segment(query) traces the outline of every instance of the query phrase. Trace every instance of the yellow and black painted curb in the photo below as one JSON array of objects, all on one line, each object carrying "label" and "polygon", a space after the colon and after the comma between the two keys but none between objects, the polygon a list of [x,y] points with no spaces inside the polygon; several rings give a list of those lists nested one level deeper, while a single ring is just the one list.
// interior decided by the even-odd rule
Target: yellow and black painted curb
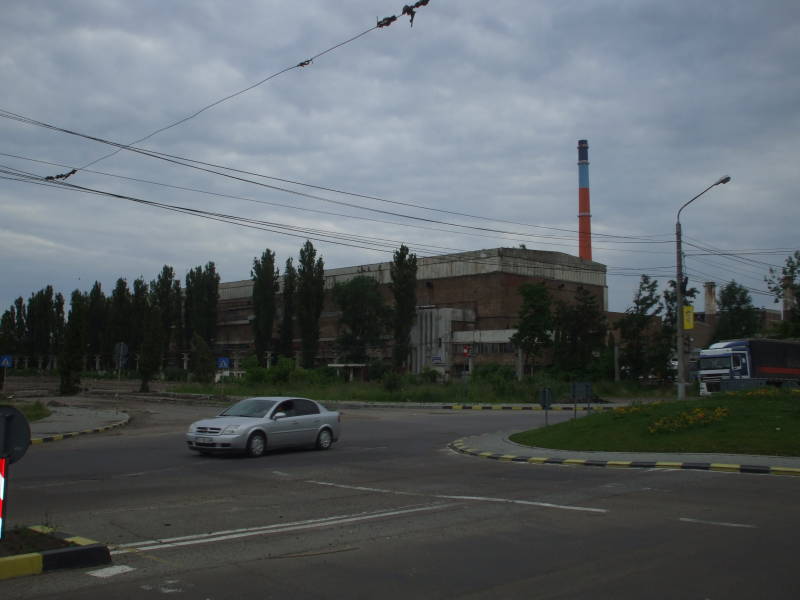
[{"label": "yellow and black painted curb", "polygon": [[[544,409],[539,405],[495,405],[491,404],[487,405],[455,404],[450,405],[442,405],[440,409],[452,410],[504,411],[543,411]],[[589,406],[583,405],[571,406],[552,406],[548,410],[557,411],[583,411],[587,410],[592,411],[610,411],[615,408],[612,406]]]},{"label": "yellow and black painted curb", "polygon": [[104,427],[83,430],[75,432],[71,432],[44,437],[31,438],[31,444],[38,444],[47,443],[94,433],[100,433],[124,426],[130,421],[130,416],[126,416],[126,418],[120,421]]},{"label": "yellow and black painted curb", "polygon": [[0,558],[0,580],[38,574],[57,569],[88,567],[112,563],[108,547],[98,542],[82,537],[58,532],[49,527],[41,526],[33,526],[29,529],[56,537],[74,545],[66,548],[11,556]]},{"label": "yellow and black painted curb", "polygon": [[774,466],[695,462],[651,461],[646,460],[632,461],[553,457],[525,456],[510,454],[499,454],[468,447],[462,438],[449,444],[449,448],[459,453],[506,462],[517,462],[533,464],[549,464],[617,468],[658,468],[734,472],[742,473],[784,475],[800,476],[800,468]]}]

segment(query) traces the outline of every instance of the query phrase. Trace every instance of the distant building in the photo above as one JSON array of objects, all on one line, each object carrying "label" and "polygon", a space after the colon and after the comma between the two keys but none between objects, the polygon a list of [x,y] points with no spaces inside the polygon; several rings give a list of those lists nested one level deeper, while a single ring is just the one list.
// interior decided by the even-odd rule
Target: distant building
[{"label": "distant building", "polygon": [[[509,340],[515,332],[521,299],[518,289],[524,283],[544,283],[554,300],[572,301],[578,288],[583,286],[597,297],[603,310],[607,309],[606,266],[563,253],[512,248],[495,248],[484,250],[419,258],[417,278],[417,320],[411,335],[412,341],[410,365],[414,373],[433,368],[444,374],[455,374],[464,370],[470,356],[474,363],[495,362],[516,365],[517,355]],[[247,280],[219,284],[220,299],[218,310],[217,352],[237,360],[253,353],[254,347],[250,322],[252,318],[252,281]],[[325,299],[320,325],[320,343],[319,364],[340,363],[335,343],[340,312],[332,299],[331,291],[336,283],[345,282],[357,276],[373,277],[382,285],[387,303],[391,304],[390,282],[390,262],[325,270]],[[372,351],[375,359],[391,357],[390,338],[385,349]],[[278,325],[281,320],[279,300],[274,338],[278,337]],[[299,351],[299,337],[294,346]]]}]

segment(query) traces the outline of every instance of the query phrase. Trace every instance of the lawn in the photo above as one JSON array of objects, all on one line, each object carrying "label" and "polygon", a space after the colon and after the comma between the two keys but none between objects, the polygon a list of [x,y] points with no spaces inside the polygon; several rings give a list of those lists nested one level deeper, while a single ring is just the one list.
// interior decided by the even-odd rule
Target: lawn
[{"label": "lawn", "polygon": [[548,427],[514,434],[510,440],[522,444],[554,449],[600,451],[727,453],[790,456],[800,456],[800,393],[760,390],[744,393],[715,395],[683,402],[659,402],[648,404],[635,404],[604,413],[598,413]]},{"label": "lawn", "polygon": [[15,404],[16,408],[21,411],[29,422],[40,420],[50,415],[51,411],[47,407],[39,401],[33,403]]}]

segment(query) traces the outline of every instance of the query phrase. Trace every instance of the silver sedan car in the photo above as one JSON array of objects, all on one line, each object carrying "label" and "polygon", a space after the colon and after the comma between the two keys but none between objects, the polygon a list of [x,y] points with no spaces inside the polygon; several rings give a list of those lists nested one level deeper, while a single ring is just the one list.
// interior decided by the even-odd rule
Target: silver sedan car
[{"label": "silver sedan car", "polygon": [[315,447],[321,450],[329,449],[333,442],[338,440],[341,428],[341,419],[339,411],[330,411],[319,403],[305,398],[285,397],[254,397],[239,401],[221,412],[218,416],[192,423],[186,435],[188,448],[203,454],[230,452],[244,452],[252,457],[262,456],[268,449],[288,447]]}]

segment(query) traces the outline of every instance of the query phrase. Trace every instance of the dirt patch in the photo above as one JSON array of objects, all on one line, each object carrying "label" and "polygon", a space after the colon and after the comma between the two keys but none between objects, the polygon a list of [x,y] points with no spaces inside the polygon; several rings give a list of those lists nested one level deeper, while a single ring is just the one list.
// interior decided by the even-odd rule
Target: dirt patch
[{"label": "dirt patch", "polygon": [[44,533],[27,528],[18,528],[5,531],[2,540],[0,540],[0,557],[5,557],[38,552],[72,547],[77,545],[50,534]]}]

